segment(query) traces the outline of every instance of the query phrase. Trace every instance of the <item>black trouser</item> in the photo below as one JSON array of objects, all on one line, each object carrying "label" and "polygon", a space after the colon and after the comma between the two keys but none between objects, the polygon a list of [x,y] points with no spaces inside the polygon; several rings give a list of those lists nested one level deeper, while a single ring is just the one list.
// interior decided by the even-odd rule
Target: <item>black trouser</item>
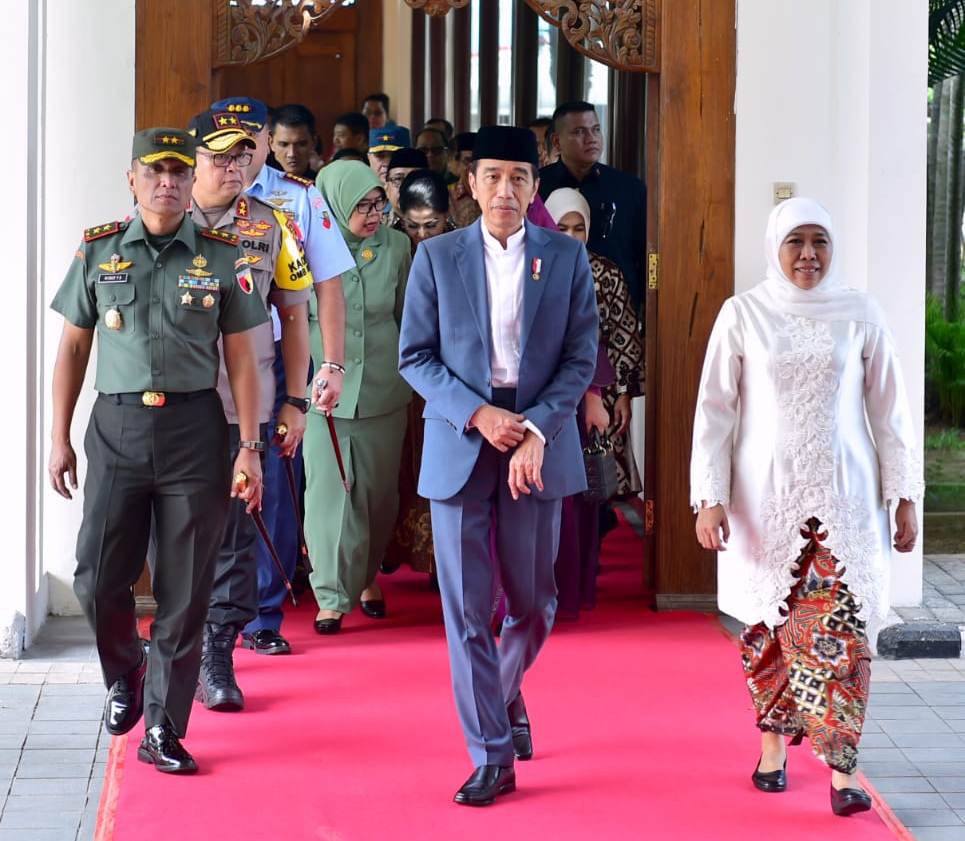
[{"label": "black trouser", "polygon": [[[229,503],[225,529],[215,565],[214,579],[208,614],[208,622],[224,625],[234,625],[240,630],[258,615],[259,596],[258,592],[257,543],[261,538],[250,515],[246,511],[246,505],[237,499]],[[240,430],[238,424],[228,424],[229,463],[233,463],[240,448]],[[261,440],[265,442],[267,434],[267,424],[261,424],[259,432]]]},{"label": "black trouser", "polygon": [[151,583],[158,609],[153,624],[144,699],[145,725],[171,724],[180,737],[185,734],[200,667],[201,640],[218,546],[223,534],[230,487],[226,423],[219,395],[212,389],[158,408],[120,403],[120,397],[98,396],[84,442],[89,464],[85,485],[84,517],[78,538],[74,588],[94,632],[107,686],[138,666],[143,653],[138,637],[132,588],[143,569],[150,534],[152,513],[156,522],[157,555]]}]

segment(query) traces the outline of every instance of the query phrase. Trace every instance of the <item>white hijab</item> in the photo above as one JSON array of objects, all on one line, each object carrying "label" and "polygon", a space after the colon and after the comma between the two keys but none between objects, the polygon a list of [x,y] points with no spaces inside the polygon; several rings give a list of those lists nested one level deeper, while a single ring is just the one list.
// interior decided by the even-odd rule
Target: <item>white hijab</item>
[{"label": "white hijab", "polygon": [[572,188],[560,188],[553,191],[544,202],[546,210],[557,224],[567,213],[575,212],[583,217],[586,229],[587,237],[589,237],[591,212],[587,201],[579,190]]},{"label": "white hijab", "polygon": [[779,253],[782,242],[795,229],[804,225],[818,225],[825,230],[833,247],[835,243],[832,221],[829,212],[815,200],[803,197],[796,197],[784,201],[774,207],[769,217],[765,237],[765,251],[767,259],[767,272],[761,290],[769,297],[775,308],[787,314],[825,321],[863,321],[884,324],[878,307],[866,293],[844,285],[837,271],[839,260],[832,251],[831,263],[821,281],[812,289],[803,289],[794,284],[784,273],[781,267]]}]

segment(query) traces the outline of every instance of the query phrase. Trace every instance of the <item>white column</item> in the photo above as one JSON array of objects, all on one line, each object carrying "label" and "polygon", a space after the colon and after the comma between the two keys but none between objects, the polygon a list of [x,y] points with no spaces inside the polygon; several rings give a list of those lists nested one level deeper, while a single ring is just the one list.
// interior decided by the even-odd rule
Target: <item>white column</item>
[{"label": "white column", "polygon": [[[41,294],[42,364],[42,467],[49,454],[51,373],[64,320],[48,308],[67,270],[86,227],[126,217],[133,205],[124,174],[129,167],[134,118],[135,0],[47,0],[42,192],[43,216],[41,249],[43,270]],[[42,565],[49,584],[49,608],[52,613],[76,613],[79,609],[72,588],[77,533],[81,520],[83,493],[76,493],[72,501],[63,500],[50,489],[42,469]],[[96,359],[91,359],[90,373],[79,400],[72,429],[72,443],[77,452],[81,483],[87,471],[82,442],[93,400],[92,373]],[[164,85],[166,68],[159,67],[157,84]]]},{"label": "white column", "polygon": [[[411,126],[411,101],[410,78],[412,20],[412,9],[401,0],[382,0],[383,8],[383,32],[382,45],[383,73],[382,90],[391,98],[391,118],[400,125]],[[363,96],[373,91],[364,91],[359,94]]]},{"label": "white column", "polygon": [[[924,291],[927,40],[927,4],[888,0],[812,0],[805,4],[791,0],[738,0],[738,65],[736,98],[736,183],[735,292],[744,291],[762,279],[764,271],[763,236],[767,216],[773,205],[772,184],[779,181],[795,182],[798,195],[812,196],[826,205],[836,221],[836,258],[842,260],[847,284],[870,291],[885,309],[898,347],[920,441],[923,431],[924,349]],[[894,555],[892,566],[892,603],[898,605],[919,604],[922,592],[922,557],[920,548],[910,555]]]}]

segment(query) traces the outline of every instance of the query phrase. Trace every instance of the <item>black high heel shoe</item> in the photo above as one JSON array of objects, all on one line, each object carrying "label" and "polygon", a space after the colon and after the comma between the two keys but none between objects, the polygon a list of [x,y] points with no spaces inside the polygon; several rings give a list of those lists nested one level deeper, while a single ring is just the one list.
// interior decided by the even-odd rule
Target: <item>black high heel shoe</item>
[{"label": "black high heel shoe", "polygon": [[751,779],[754,785],[758,790],[769,793],[777,793],[784,792],[787,787],[787,776],[786,772],[787,762],[787,758],[785,758],[784,765],[781,770],[766,772],[759,771],[760,762],[760,758]]},{"label": "black high heel shoe", "polygon": [[313,624],[315,632],[321,635],[331,635],[339,632],[341,628],[343,615],[335,618],[316,619]]},{"label": "black high heel shoe", "polygon": [[859,789],[848,788],[836,789],[832,784],[830,788],[831,811],[837,816],[846,816],[870,810],[872,806],[871,798],[867,793]]}]

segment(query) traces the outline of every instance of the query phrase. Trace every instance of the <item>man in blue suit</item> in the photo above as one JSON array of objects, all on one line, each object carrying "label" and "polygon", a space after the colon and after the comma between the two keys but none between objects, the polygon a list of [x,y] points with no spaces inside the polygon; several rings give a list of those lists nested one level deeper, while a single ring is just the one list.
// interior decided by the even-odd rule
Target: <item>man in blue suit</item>
[{"label": "man in blue suit", "polygon": [[[585,249],[576,241],[525,222],[525,214],[538,189],[538,152],[531,131],[495,125],[479,130],[468,180],[483,217],[468,228],[422,242],[417,251],[408,282],[400,337],[400,372],[426,401],[424,445],[418,492],[431,501],[433,537],[457,709],[475,771],[454,796],[457,803],[482,806],[515,789],[514,757],[527,760],[533,753],[529,725],[520,690],[524,671],[532,665],[553,624],[557,598],[553,568],[558,548],[562,498],[585,489],[585,475],[575,411],[593,376],[597,355],[598,319],[593,283]],[[498,649],[489,625],[495,567],[490,556],[490,532],[495,532],[500,578],[507,597],[507,613]]]}]

